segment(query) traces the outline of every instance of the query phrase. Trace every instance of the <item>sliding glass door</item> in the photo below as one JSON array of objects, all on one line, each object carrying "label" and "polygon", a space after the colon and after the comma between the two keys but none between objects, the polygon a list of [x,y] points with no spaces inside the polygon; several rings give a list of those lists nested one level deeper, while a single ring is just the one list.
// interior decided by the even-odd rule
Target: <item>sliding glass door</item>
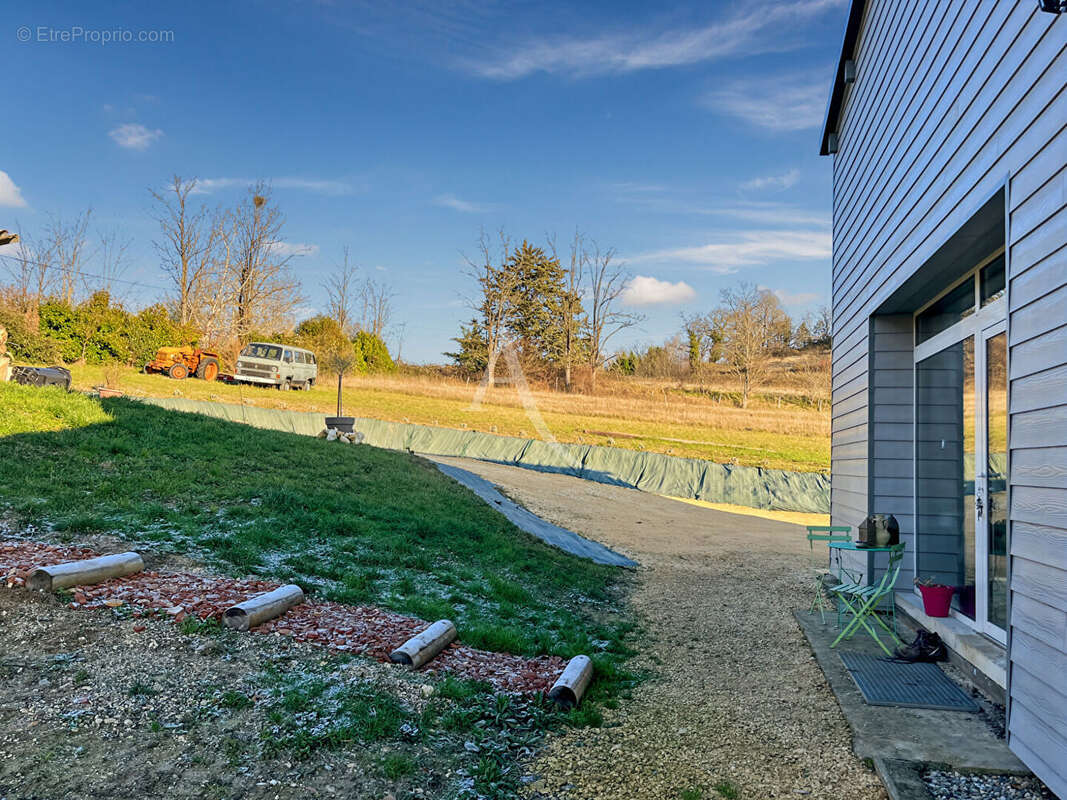
[{"label": "sliding glass door", "polygon": [[1002,291],[997,291],[996,280],[1003,282],[1003,258],[993,260],[947,292],[916,316],[915,382],[916,396],[915,502],[916,506],[916,573],[919,578],[955,587],[954,614],[993,638],[1004,642],[1007,617],[1007,346]]}]

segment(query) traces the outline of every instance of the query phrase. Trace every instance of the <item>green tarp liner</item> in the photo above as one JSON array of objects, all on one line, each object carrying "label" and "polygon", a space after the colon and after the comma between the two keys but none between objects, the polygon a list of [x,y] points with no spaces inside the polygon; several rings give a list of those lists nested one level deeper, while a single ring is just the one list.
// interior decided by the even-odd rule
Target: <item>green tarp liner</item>
[{"label": "green tarp liner", "polygon": [[[829,513],[829,477],[823,474],[777,470],[722,464],[713,462],[610,447],[555,443],[472,431],[356,418],[355,429],[363,433],[367,444],[392,450],[407,450],[432,455],[465,457],[574,476],[603,483],[635,488],[652,493],[773,510]],[[174,410],[201,414],[259,427],[313,436],[324,430],[324,412],[301,412],[178,398],[142,398],[144,402]]]}]

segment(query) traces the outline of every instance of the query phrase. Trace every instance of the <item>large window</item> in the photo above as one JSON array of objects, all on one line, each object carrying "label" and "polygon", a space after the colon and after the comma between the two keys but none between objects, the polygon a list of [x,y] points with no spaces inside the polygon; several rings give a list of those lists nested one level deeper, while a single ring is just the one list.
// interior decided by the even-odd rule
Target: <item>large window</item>
[{"label": "large window", "polygon": [[942,297],[918,315],[916,319],[916,342],[921,343],[942,332],[974,313],[975,301],[974,277],[973,275]]},{"label": "large window", "polygon": [[972,626],[1001,642],[1005,641],[1007,586],[1007,437],[1008,401],[1005,261],[1000,252],[978,264],[965,279],[952,286],[915,315],[915,459],[916,577],[954,587],[953,607],[957,616],[971,621]]}]

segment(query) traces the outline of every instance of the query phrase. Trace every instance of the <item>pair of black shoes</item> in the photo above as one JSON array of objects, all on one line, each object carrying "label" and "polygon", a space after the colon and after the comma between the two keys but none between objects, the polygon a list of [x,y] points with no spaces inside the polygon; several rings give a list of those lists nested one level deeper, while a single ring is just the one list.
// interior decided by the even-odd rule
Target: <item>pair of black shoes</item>
[{"label": "pair of black shoes", "polygon": [[909,662],[935,662],[947,660],[947,649],[937,633],[933,633],[919,627],[915,640],[910,644],[897,648],[894,655],[896,659]]}]

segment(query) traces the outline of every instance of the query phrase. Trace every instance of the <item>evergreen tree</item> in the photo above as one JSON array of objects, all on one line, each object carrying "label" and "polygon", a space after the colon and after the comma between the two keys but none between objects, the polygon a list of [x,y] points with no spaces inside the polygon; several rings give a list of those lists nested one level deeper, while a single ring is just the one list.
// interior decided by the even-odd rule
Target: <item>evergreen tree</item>
[{"label": "evergreen tree", "polygon": [[557,256],[524,240],[519,248],[511,250],[503,236],[499,262],[491,254],[484,235],[481,243],[482,263],[471,263],[471,272],[480,286],[480,298],[475,308],[476,315],[469,325],[461,326],[460,335],[454,339],[460,346],[457,352],[447,353],[464,371],[472,373],[485,371],[492,382],[496,359],[506,346],[516,344],[525,369],[539,371],[549,368],[559,368],[569,377],[569,367],[578,362],[585,352],[584,321],[580,287],[580,272],[565,269]]},{"label": "evergreen tree", "polygon": [[564,326],[560,318],[562,313],[572,313],[564,285],[565,272],[558,258],[549,257],[542,248],[535,246],[524,240],[521,246],[512,254],[507,263],[507,271],[514,276],[517,290],[514,297],[512,313],[507,327],[514,340],[518,343],[525,360],[530,366],[557,362],[562,351]]},{"label": "evergreen tree", "polygon": [[443,354],[452,359],[465,372],[469,374],[479,373],[488,366],[488,348],[485,330],[477,319],[472,319],[469,325],[461,325],[460,335],[452,340],[460,345],[458,351]]},{"label": "evergreen tree", "polygon": [[700,368],[701,360],[701,337],[699,331],[692,326],[686,328],[687,340],[687,352],[689,367],[691,371],[695,371]]}]

